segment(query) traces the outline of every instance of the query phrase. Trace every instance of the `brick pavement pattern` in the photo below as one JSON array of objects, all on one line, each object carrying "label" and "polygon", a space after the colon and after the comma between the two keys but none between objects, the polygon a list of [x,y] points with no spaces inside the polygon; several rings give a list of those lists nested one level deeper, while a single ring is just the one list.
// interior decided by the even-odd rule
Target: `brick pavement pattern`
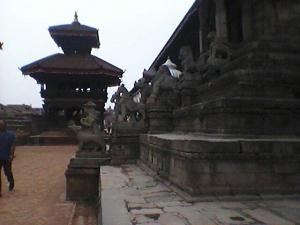
[{"label": "brick pavement pattern", "polygon": [[16,157],[13,163],[13,170],[15,178],[15,190],[11,192],[7,191],[6,178],[2,171],[2,196],[0,199],[0,225],[63,225],[67,225],[71,218],[74,207],[73,203],[65,201],[65,178],[64,173],[70,159],[75,152],[76,146],[53,146],[49,147],[45,146],[21,146],[16,148]]}]

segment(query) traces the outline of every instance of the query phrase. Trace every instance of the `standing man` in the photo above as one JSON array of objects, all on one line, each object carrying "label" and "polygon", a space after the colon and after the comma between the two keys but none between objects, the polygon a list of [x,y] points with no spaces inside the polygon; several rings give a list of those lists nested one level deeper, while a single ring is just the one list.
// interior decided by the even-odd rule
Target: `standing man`
[{"label": "standing man", "polygon": [[9,183],[9,191],[12,191],[14,188],[14,180],[12,172],[12,161],[14,157],[15,147],[15,143],[14,145],[15,139],[15,135],[12,133],[7,131],[6,129],[6,125],[5,121],[1,120],[0,121],[0,198],[1,196],[1,171],[3,166],[4,172],[6,176]]}]

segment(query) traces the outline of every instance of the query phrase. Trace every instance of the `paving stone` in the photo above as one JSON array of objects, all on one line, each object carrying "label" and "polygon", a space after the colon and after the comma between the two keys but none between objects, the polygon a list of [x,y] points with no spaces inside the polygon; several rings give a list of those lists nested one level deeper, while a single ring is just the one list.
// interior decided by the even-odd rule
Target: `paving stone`
[{"label": "paving stone", "polygon": [[284,194],[286,195],[274,194],[262,194],[260,195],[262,200],[267,200],[265,201],[272,200],[283,200],[281,199],[290,200],[298,200],[299,202],[300,198],[300,195],[298,194],[288,195]]},{"label": "paving stone", "polygon": [[142,171],[130,171],[132,172],[128,172],[128,176],[132,177],[143,176],[148,176]]},{"label": "paving stone", "polygon": [[[106,182],[102,183],[102,189],[111,188],[117,188],[128,187],[129,180],[128,177],[121,172],[121,168],[119,167],[101,167],[101,176],[105,181]],[[113,178],[109,176],[112,174],[114,174]],[[110,177],[105,177],[108,176]]]},{"label": "paving stone", "polygon": [[155,180],[151,177],[146,175],[141,175],[137,176],[132,176],[132,180],[133,178],[132,182],[138,184],[142,184],[150,182],[155,182],[155,184],[156,184]]},{"label": "paving stone", "polygon": [[142,189],[156,186],[157,184],[157,182],[155,181],[148,181],[142,182],[144,181],[138,181],[140,182],[133,181],[134,188],[135,187],[138,189]]},{"label": "paving stone", "polygon": [[156,193],[161,192],[171,192],[166,186],[158,184],[157,186],[156,184],[156,186],[144,189],[141,190],[144,195]]},{"label": "paving stone", "polygon": [[175,194],[163,192],[159,193],[158,193],[154,195],[155,194],[151,195],[147,195],[147,197],[144,197],[147,203],[148,202],[155,202],[153,203],[160,202],[169,202],[178,201],[182,200],[182,198]]},{"label": "paving stone", "polygon": [[162,208],[166,207],[179,206],[192,206],[193,204],[181,201],[172,201],[170,202],[158,202],[154,203],[158,206],[156,207]]},{"label": "paving stone", "polygon": [[143,197],[146,199],[146,198],[155,197],[172,197],[177,195],[173,192],[168,191],[170,192],[164,192],[166,191],[152,193],[144,194],[142,190]]},{"label": "paving stone", "polygon": [[158,207],[153,203],[128,203],[127,206],[128,210],[137,209],[143,209],[154,208]]},{"label": "paving stone", "polygon": [[255,220],[254,220],[249,216],[244,215],[244,214],[239,211],[227,209],[223,209],[220,207],[215,207],[211,208],[202,208],[200,212],[212,221],[217,224],[223,224],[221,223],[228,224],[232,224],[237,223],[240,225],[252,224],[256,222]]},{"label": "paving stone", "polygon": [[184,207],[180,206],[173,206],[171,207],[167,207],[163,208],[164,212],[169,213],[178,213],[184,209]]},{"label": "paving stone", "polygon": [[243,204],[247,206],[249,209],[254,209],[262,207],[261,208],[267,207],[267,206],[264,202],[260,201],[251,201],[245,202],[244,200]]},{"label": "paving stone", "polygon": [[179,213],[188,220],[189,224],[190,225],[216,225],[216,223],[212,221],[214,220],[209,219],[207,215],[203,213],[201,213],[197,211],[193,208],[191,207],[187,207],[189,208],[183,208]]},{"label": "paving stone", "polygon": [[128,187],[121,190],[123,191],[125,195],[132,196],[141,196],[141,192],[135,188],[131,187]]},{"label": "paving stone", "polygon": [[148,223],[148,224],[149,225],[150,222],[151,223],[155,222],[155,220],[151,218],[147,217],[143,215],[141,215],[131,214],[131,222],[134,224],[139,224]]},{"label": "paving stone", "polygon": [[155,222],[147,223],[141,223],[135,225],[162,225],[158,222],[154,221]]},{"label": "paving stone", "polygon": [[[167,222],[163,221],[163,223],[170,225],[171,222],[188,225],[266,225],[283,225],[287,224],[292,225],[298,222],[299,199],[287,199],[281,198],[274,200],[264,200],[260,199],[248,201],[248,195],[241,201],[236,199],[228,201],[225,197],[221,202],[215,198],[209,202],[201,202],[201,200],[192,204],[185,201],[168,187],[165,184],[155,180],[142,172],[140,168],[135,165],[131,165],[129,170],[122,173],[128,174],[126,179],[122,178],[122,175],[115,176],[115,173],[121,173],[122,171],[117,169],[109,170],[112,174],[106,174],[106,179],[115,179],[111,184],[118,181],[113,177],[119,177],[121,183],[127,179],[131,180],[126,188],[121,185],[116,185],[120,198],[124,203],[117,206],[110,211],[121,211],[129,217],[130,224],[141,225],[164,225],[158,221],[160,216],[168,213]],[[111,223],[106,225],[124,225],[123,221],[122,223]],[[126,207],[126,203],[130,211],[129,213]]]},{"label": "paving stone", "polygon": [[240,202],[220,202],[220,207],[226,209],[245,209],[249,208],[248,206]]},{"label": "paving stone", "polygon": [[110,225],[114,224],[131,225],[129,214],[126,207],[123,194],[120,190],[116,189],[104,189],[106,190],[102,190],[102,215],[103,225]]},{"label": "paving stone", "polygon": [[252,209],[254,210],[248,209],[250,210],[243,210],[243,212],[249,215],[258,221],[262,222],[266,224],[279,225],[294,225],[294,223],[290,221],[278,216],[271,212],[265,209],[263,209],[257,208],[259,209]]},{"label": "paving stone", "polygon": [[158,220],[161,225],[187,225],[187,223],[186,219],[181,218],[177,215],[166,213],[162,214],[159,218],[159,220]]},{"label": "paving stone", "polygon": [[264,203],[266,207],[279,208],[287,207],[288,208],[296,208],[300,209],[300,200],[272,200],[274,201],[270,200],[272,201],[266,201],[262,202]]},{"label": "paving stone", "polygon": [[141,204],[146,203],[146,202],[142,196],[125,196],[124,200],[128,203],[137,203]]},{"label": "paving stone", "polygon": [[209,211],[217,209],[220,207],[220,202],[216,201],[218,202],[197,202],[193,204],[193,207],[199,211]]},{"label": "paving stone", "polygon": [[162,210],[157,208],[152,208],[154,209],[137,209],[131,210],[131,212],[132,214],[143,215],[147,216],[151,218],[155,218],[154,219],[163,212]]},{"label": "paving stone", "polygon": [[278,213],[276,214],[279,215],[282,217],[287,218],[295,223],[300,223],[300,208],[272,208],[273,213],[274,211]]},{"label": "paving stone", "polygon": [[235,198],[235,200],[239,201],[252,200],[250,201],[257,200],[261,200],[261,197],[258,195],[237,195],[233,198]]}]

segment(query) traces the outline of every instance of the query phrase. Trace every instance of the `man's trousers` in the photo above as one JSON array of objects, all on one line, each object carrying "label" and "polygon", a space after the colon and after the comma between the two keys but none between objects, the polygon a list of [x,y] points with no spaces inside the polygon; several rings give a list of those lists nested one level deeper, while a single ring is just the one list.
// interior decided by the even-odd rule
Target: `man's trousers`
[{"label": "man's trousers", "polygon": [[4,172],[4,173],[6,176],[9,183],[9,184],[10,187],[14,187],[14,179],[12,171],[12,160],[0,160],[0,194],[1,192],[1,185],[2,187],[1,180],[1,174],[2,168],[3,166]]}]

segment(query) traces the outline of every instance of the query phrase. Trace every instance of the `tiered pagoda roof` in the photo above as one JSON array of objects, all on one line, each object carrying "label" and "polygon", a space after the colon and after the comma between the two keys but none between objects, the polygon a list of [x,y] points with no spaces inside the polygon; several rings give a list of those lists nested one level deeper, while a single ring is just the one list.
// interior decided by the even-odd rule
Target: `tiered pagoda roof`
[{"label": "tiered pagoda roof", "polygon": [[52,26],[48,29],[52,38],[53,38],[57,45],[62,48],[65,54],[70,54],[78,52],[79,53],[90,53],[92,48],[99,48],[100,44],[98,33],[98,30],[95,28],[80,24],[78,20],[77,12],[75,14],[75,18],[73,23],[64,25]]},{"label": "tiered pagoda roof", "polygon": [[75,14],[75,18],[73,23],[65,25],[53,26],[49,27],[50,34],[58,46],[62,48],[64,54],[58,53],[41,59],[22,67],[21,70],[24,75],[29,75],[39,82],[46,77],[50,78],[53,75],[61,74],[62,75],[73,75],[97,76],[108,80],[108,86],[118,85],[122,76],[123,71],[119,68],[95,56],[91,55],[91,48],[99,48],[100,44],[98,33],[98,30],[94,28],[80,24],[78,20],[77,14]]},{"label": "tiered pagoda roof", "polygon": [[117,67],[95,56],[91,55],[87,55],[75,54],[69,55],[58,53],[41,59],[22,67],[21,69],[24,74],[44,73],[48,73],[49,75],[54,74],[68,74],[72,75],[76,74],[81,75],[103,75],[107,76],[118,77],[122,75],[123,71]]}]

